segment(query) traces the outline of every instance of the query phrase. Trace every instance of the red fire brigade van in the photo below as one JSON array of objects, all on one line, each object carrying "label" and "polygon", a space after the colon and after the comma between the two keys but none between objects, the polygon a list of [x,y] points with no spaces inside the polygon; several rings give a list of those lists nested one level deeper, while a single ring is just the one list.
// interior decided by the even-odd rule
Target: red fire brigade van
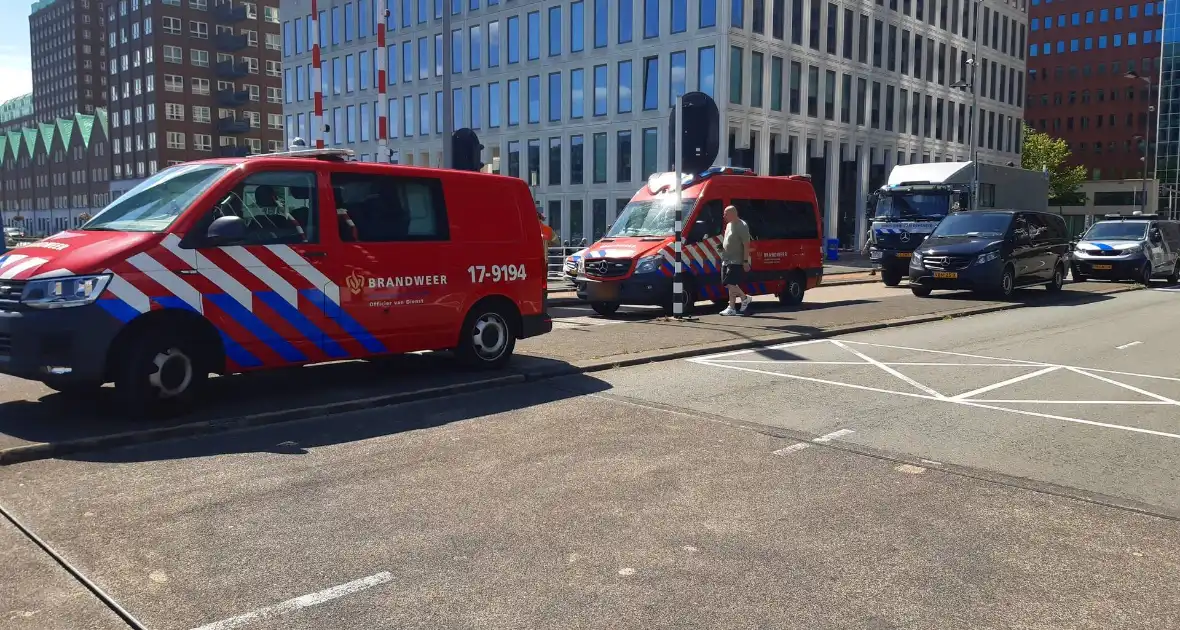
[{"label": "red fire brigade van", "polygon": [[133,409],[174,410],[191,401],[210,373],[233,373],[415,351],[451,349],[464,364],[487,368],[503,367],[513,352],[515,340],[549,332],[553,325],[545,309],[546,261],[537,241],[541,230],[529,188],[519,179],[479,173],[355,162],[347,150],[315,150],[241,158],[190,162],[160,171],[121,197],[81,227],[10,251],[0,259],[0,373],[36,380],[62,391],[88,390],[113,381],[121,401]]},{"label": "red fire brigade van", "polygon": [[[748,169],[716,166],[698,175],[682,175],[682,214],[684,230],[682,248],[685,313],[699,300],[726,301],[729,295],[720,282],[724,207],[734,205],[751,230],[752,267],[743,290],[752,295],[777,295],[784,305],[800,304],[806,291],[819,285],[823,274],[821,224],[813,187],[806,176],[758,176]],[[622,305],[660,305],[672,313],[674,264],[675,176],[672,172],[653,175],[620,214],[607,235],[589,248],[579,261],[578,296],[591,302],[593,309],[601,315],[612,315]]]}]

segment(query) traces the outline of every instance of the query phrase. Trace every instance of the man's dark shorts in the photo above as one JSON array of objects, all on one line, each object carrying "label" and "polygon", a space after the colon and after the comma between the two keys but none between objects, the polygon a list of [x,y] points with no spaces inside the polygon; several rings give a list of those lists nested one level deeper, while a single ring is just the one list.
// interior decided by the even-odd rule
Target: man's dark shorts
[{"label": "man's dark shorts", "polygon": [[736,286],[746,283],[746,272],[742,264],[724,263],[722,269],[721,280],[721,284],[725,286]]}]

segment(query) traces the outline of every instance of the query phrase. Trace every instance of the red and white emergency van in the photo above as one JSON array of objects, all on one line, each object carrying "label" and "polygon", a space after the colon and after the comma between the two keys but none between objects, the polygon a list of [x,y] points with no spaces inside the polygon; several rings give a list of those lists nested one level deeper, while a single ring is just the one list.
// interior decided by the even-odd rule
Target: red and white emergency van
[{"label": "red and white emergency van", "polygon": [[191,400],[210,373],[225,374],[426,350],[454,350],[459,360],[472,366],[495,368],[508,362],[517,340],[552,330],[545,304],[547,268],[534,201],[526,184],[518,179],[482,173],[356,162],[348,150],[312,150],[241,158],[189,162],[162,170],[119,198],[83,226],[9,251],[0,258],[0,373],[41,381],[61,391],[89,390],[111,381],[123,403],[136,410],[174,409]]},{"label": "red and white emergency van", "polygon": [[[807,176],[758,176],[752,170],[734,167],[715,167],[695,175],[682,175],[681,205],[683,225],[682,262],[686,314],[698,300],[727,301],[727,291],[720,283],[724,207],[733,204],[749,227],[752,238],[752,263],[747,283],[741,288],[751,295],[777,295],[784,305],[801,303],[805,291],[819,285],[823,275],[821,221],[814,189]],[[587,249],[578,262],[579,272],[576,283],[579,297],[589,301],[597,314],[612,315],[622,305],[659,305],[672,313],[674,264],[675,173],[658,173],[627,204],[605,237]]]}]

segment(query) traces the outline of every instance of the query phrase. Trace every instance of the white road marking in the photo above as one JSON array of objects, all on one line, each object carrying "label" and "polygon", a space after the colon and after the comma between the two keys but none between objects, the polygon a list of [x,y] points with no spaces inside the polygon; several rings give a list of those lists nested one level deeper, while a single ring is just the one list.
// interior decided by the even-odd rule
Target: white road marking
[{"label": "white road marking", "polygon": [[[854,431],[849,429],[842,429],[814,438],[810,442],[820,444],[828,443],[840,437],[854,433]],[[806,449],[810,443],[803,442],[799,442],[775,451],[771,454],[783,456]]]},{"label": "white road marking", "polygon": [[[709,359],[708,363],[762,364],[782,363],[793,365],[807,364],[812,365],[872,365],[874,364],[862,361],[825,361],[791,360],[778,361],[774,360],[735,360],[723,359],[717,360]],[[883,365],[890,366],[933,367],[995,367],[1026,368],[1031,366],[1003,363],[956,363],[952,364],[932,362],[879,362]]]},{"label": "white road marking", "polygon": [[1038,377],[1061,369],[1059,366],[1051,366],[1033,372],[1015,377],[961,394],[952,397],[959,400],[969,399],[976,395],[984,393],[1023,381]]},{"label": "white road marking", "polygon": [[1115,380],[1096,374],[1091,374],[1087,371],[1079,368],[1071,367],[1066,369],[1078,374],[1084,375],[1128,390],[1167,403],[1174,405],[1180,405],[1180,403],[1174,400]]},{"label": "white road marking", "polygon": [[371,576],[336,586],[317,592],[287,600],[278,604],[258,609],[248,613],[198,627],[193,630],[227,630],[240,627],[249,623],[274,617],[317,605],[371,588],[392,580],[392,573],[382,572]]},{"label": "white road marking", "polygon": [[799,442],[775,451],[771,454],[783,456],[806,449],[810,444]]},{"label": "white road marking", "polygon": [[[905,397],[944,402],[1096,427],[1176,439],[1180,439],[1180,434],[1135,427],[999,406],[991,403],[1007,404],[1098,405],[1106,404],[1121,405],[1180,405],[1177,401],[1097,374],[1120,375],[1179,382],[1180,378],[1052,364],[1029,361],[872,343],[844,341],[843,343],[931,353],[949,356],[957,356],[988,361],[1012,361],[1003,367],[1042,368],[1034,372],[954,397],[947,397],[892,390],[800,375],[754,368],[750,363],[804,364],[809,361],[747,361],[718,358],[754,353],[759,350],[736,351],[685,360],[697,364],[745,372]],[[1005,385],[1028,379],[1062,369],[1068,370],[1156,399],[1149,401],[984,400],[967,398]],[[790,446],[775,452],[784,454],[800,450],[804,447]],[[804,345],[808,343],[822,343],[824,339],[787,345]],[[949,364],[937,364],[952,367],[958,364]],[[883,365],[897,364],[877,361]],[[866,364],[851,362],[855,365]]]},{"label": "white road marking", "polygon": [[827,443],[838,438],[854,433],[854,431],[849,429],[842,429],[823,435],[813,439],[812,442],[817,443]]},{"label": "white road marking", "polygon": [[[720,357],[733,356],[744,354],[752,354],[760,350],[736,350],[703,357],[698,357],[685,359],[690,362],[701,363],[707,363]],[[829,340],[819,339],[813,339],[804,341],[794,342],[772,346],[765,349],[776,350],[827,342]]]},{"label": "white road marking", "polygon": [[1141,341],[1134,341],[1129,343],[1118,346],[1116,346],[1116,349],[1122,350],[1138,345],[1142,343]]},{"label": "white road marking", "polygon": [[931,388],[926,386],[877,360],[873,359],[866,355],[845,345],[839,341],[832,341],[834,345],[850,352],[867,362],[894,376],[916,388],[938,398],[943,398],[943,395]]}]

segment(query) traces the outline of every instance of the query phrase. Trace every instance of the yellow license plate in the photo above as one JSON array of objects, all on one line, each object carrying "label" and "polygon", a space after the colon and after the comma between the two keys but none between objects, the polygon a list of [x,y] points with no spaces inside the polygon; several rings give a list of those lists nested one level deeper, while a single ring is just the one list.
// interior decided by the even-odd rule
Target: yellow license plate
[{"label": "yellow license plate", "polygon": [[910,252],[900,252],[895,255],[899,258],[910,258],[912,257],[912,253]]},{"label": "yellow license plate", "polygon": [[1113,265],[1106,264],[1096,264],[1092,266],[1094,270],[1111,270]]},{"label": "yellow license plate", "polygon": [[934,272],[934,278],[939,279],[957,279],[958,275],[957,272]]}]

